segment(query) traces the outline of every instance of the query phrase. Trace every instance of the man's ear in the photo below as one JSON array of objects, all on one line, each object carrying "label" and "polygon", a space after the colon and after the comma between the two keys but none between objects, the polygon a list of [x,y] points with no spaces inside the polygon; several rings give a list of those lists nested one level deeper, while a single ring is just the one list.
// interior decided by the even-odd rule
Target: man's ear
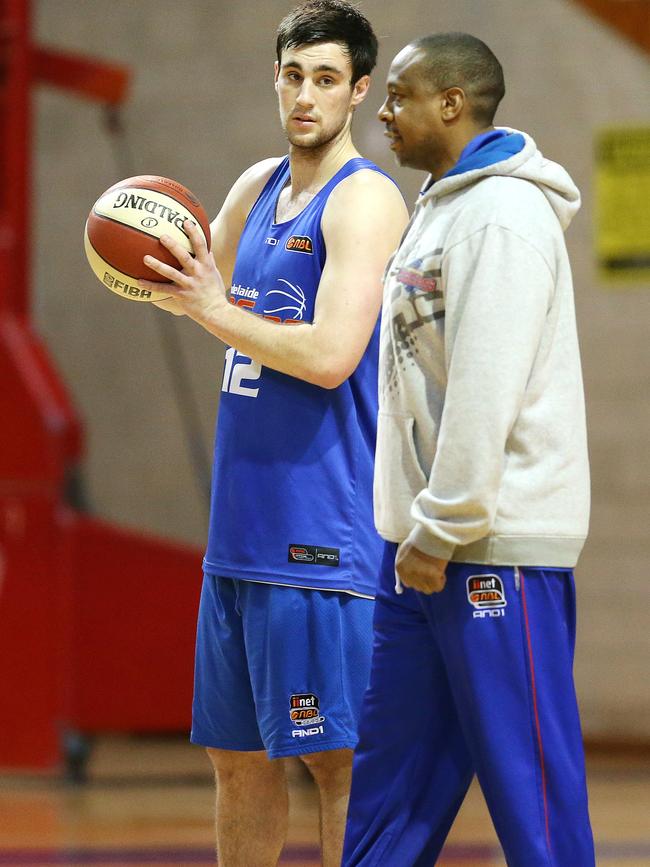
[{"label": "man's ear", "polygon": [[451,121],[457,118],[463,110],[467,100],[466,95],[463,89],[459,87],[452,87],[443,92],[441,108],[441,116],[444,121]]},{"label": "man's ear", "polygon": [[274,88],[277,93],[278,87],[278,80],[279,76],[280,66],[278,61],[274,61]]}]

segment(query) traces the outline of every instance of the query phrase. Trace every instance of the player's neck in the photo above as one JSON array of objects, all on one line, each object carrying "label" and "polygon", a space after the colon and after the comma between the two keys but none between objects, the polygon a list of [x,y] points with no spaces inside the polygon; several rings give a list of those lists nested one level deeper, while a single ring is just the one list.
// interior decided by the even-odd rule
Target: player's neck
[{"label": "player's neck", "polygon": [[291,146],[289,151],[291,179],[291,197],[293,198],[306,192],[317,193],[337,171],[351,159],[360,155],[348,134],[345,138],[332,141],[318,148],[302,148]]}]

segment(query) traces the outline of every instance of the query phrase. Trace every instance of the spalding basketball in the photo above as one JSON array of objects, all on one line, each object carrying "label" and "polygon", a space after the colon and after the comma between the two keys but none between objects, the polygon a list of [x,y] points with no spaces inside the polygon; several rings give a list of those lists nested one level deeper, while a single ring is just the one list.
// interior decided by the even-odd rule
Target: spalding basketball
[{"label": "spalding basketball", "polygon": [[[174,267],[179,268],[178,260],[158,241],[162,234],[170,235],[188,251],[193,253],[192,245],[182,226],[187,218],[200,226],[210,249],[210,229],[206,212],[197,198],[181,184],[163,177],[142,175],[126,179],[114,185],[101,195],[93,207],[86,223],[84,242],[86,255],[93,271],[103,285],[118,295],[129,300],[149,302],[162,300],[172,297],[164,291],[165,282],[158,273],[144,265],[143,257],[148,254]],[[149,291],[138,286],[137,279],[144,279],[161,283],[161,291]]]}]

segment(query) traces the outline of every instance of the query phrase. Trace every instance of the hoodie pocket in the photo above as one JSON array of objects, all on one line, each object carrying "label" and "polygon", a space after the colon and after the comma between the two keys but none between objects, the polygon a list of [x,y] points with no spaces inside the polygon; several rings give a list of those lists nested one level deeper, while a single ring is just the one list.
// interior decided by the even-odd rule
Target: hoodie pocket
[{"label": "hoodie pocket", "polygon": [[428,480],[419,463],[416,452],[413,433],[414,425],[413,417],[403,414],[391,414],[380,412],[378,416],[377,446],[375,472],[375,512],[377,528],[395,536],[407,535],[413,524],[410,514],[412,502],[420,491],[428,486]]}]

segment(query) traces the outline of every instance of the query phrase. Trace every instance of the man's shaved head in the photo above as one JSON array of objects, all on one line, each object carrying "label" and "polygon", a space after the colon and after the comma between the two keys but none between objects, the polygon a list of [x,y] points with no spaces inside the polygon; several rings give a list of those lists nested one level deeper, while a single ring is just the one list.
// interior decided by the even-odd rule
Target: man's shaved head
[{"label": "man's shaved head", "polygon": [[421,65],[424,79],[434,91],[440,91],[455,86],[462,88],[468,100],[471,115],[477,123],[487,126],[491,125],[498,106],[505,93],[503,71],[500,63],[487,45],[477,38],[468,34],[452,32],[421,37],[409,45],[422,53]]}]

